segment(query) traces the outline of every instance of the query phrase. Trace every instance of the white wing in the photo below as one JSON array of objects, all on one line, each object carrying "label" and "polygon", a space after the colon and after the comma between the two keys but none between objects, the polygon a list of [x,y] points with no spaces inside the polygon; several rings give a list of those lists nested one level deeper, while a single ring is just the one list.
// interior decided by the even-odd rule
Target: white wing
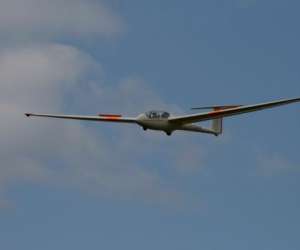
[{"label": "white wing", "polygon": [[71,115],[62,115],[44,114],[40,114],[26,113],[25,115],[28,117],[44,117],[49,118],[68,119],[76,120],[93,121],[105,122],[124,123],[136,123],[136,118],[127,117],[123,117],[119,115],[107,115],[91,116]]},{"label": "white wing", "polygon": [[297,98],[293,99],[279,100],[277,101],[264,103],[260,104],[244,106],[237,107],[226,109],[214,110],[216,111],[195,114],[183,116],[173,117],[168,120],[172,123],[182,124],[186,124],[198,122],[210,120],[238,115],[262,110],[276,107],[277,106],[285,105],[297,102],[300,102],[300,98]]}]

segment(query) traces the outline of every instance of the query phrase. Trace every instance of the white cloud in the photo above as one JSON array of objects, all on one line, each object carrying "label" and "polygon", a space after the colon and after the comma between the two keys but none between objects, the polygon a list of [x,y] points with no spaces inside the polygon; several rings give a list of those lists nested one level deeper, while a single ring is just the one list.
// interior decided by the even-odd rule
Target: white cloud
[{"label": "white cloud", "polygon": [[[111,85],[110,83],[90,81],[87,85],[81,86],[75,90],[74,96],[76,95],[77,100],[86,100],[80,104],[81,108],[83,107],[87,110],[95,109],[94,112],[104,112],[103,107],[108,106],[110,112],[120,112],[132,115],[136,115],[146,110],[157,109],[170,109],[174,112],[179,112],[180,108],[175,105],[166,104],[155,91],[154,91],[141,79],[137,77],[130,77],[121,80],[118,84]],[[94,98],[87,98],[86,93],[92,94]]]},{"label": "white cloud", "polygon": [[[0,96],[2,104],[5,104],[5,101],[18,103],[22,103],[23,106],[29,106],[37,102],[36,98],[39,98],[39,108],[47,107],[51,103],[58,107],[61,103],[60,94],[67,88],[74,86],[82,74],[93,68],[95,64],[91,58],[74,48],[69,46],[59,45],[44,45],[27,48],[15,49],[5,49],[0,52],[0,64],[1,86]],[[43,93],[47,93],[47,95],[42,96]],[[31,98],[33,94],[35,98]],[[52,98],[58,98],[55,100]]]},{"label": "white cloud", "polygon": [[2,33],[4,38],[10,37],[43,38],[47,38],[50,36],[58,36],[63,37],[68,36],[75,37],[104,35],[109,36],[118,33],[124,28],[120,17],[103,4],[103,1],[83,0],[50,0],[0,0],[0,33]]},{"label": "white cloud", "polygon": [[[189,163],[194,168],[198,168],[202,161],[202,156],[194,149],[198,147],[184,137],[178,136],[169,138],[162,134],[144,133],[137,127],[120,127],[116,129],[113,125],[107,129],[104,124],[90,125],[86,126],[78,122],[37,119],[31,120],[24,117],[23,112],[64,112],[71,102],[73,112],[95,113],[101,111],[106,111],[108,107],[116,110],[137,112],[155,104],[155,108],[175,107],[168,105],[144,83],[136,78],[122,81],[116,85],[105,84],[101,78],[101,66],[90,57],[73,47],[61,45],[45,45],[26,49],[3,50],[0,54],[0,113],[1,117],[0,128],[0,187],[3,193],[11,185],[17,185],[22,182],[37,183],[43,183],[49,185],[60,185],[78,188],[103,196],[125,199],[136,199],[153,202],[179,202],[184,196],[180,187],[176,187],[166,176],[162,175],[158,167],[163,167],[165,171],[173,171],[180,179],[180,169],[189,168]],[[181,156],[185,156],[186,161],[181,163],[176,160]],[[153,157],[160,162],[152,161]]]},{"label": "white cloud", "polygon": [[[74,85],[84,69],[91,63],[89,59],[75,49],[67,46],[55,45],[50,45],[37,48],[33,48],[14,50],[4,50],[0,55],[0,112],[2,117],[0,125],[1,132],[0,133],[1,140],[0,144],[1,152],[1,174],[0,180],[2,183],[11,179],[17,178],[28,179],[40,179],[45,175],[45,171],[40,169],[40,165],[37,159],[41,156],[47,155],[47,151],[54,150],[58,146],[48,141],[42,142],[42,138],[49,133],[54,133],[57,128],[57,133],[62,135],[64,127],[54,124],[50,126],[33,126],[24,120],[23,113],[27,110],[43,110],[50,107],[56,111],[60,110],[63,104],[63,96],[64,88]],[[34,157],[33,152],[39,153],[39,157]]]},{"label": "white cloud", "polygon": [[[187,195],[161,172],[173,171],[178,178],[187,169],[198,169],[203,157],[197,153],[195,145],[181,136],[169,138],[155,133],[143,133],[139,127],[118,127],[101,124],[93,125],[86,123],[40,119],[29,120],[24,117],[24,112],[55,112],[59,113],[70,111],[78,113],[121,112],[133,115],[148,109],[157,108],[169,108],[174,111],[180,110],[174,105],[167,105],[147,84],[137,77],[124,79],[117,84],[106,83],[102,78],[102,67],[87,54],[72,46],[49,43],[53,38],[109,36],[121,32],[123,28],[122,20],[100,1],[86,0],[0,0],[0,33],[5,39],[17,41],[18,46],[8,45],[0,50],[0,114],[2,118],[0,122],[0,198],[0,208],[8,207],[9,201],[1,197],[10,198],[5,196],[7,189],[21,183],[38,183],[51,186],[55,185],[72,187],[99,195],[122,199],[135,199],[151,202],[178,203]],[[25,46],[22,38],[28,39],[31,45]],[[186,162],[177,161],[181,155],[185,156]],[[164,171],[158,170],[163,165]]]}]

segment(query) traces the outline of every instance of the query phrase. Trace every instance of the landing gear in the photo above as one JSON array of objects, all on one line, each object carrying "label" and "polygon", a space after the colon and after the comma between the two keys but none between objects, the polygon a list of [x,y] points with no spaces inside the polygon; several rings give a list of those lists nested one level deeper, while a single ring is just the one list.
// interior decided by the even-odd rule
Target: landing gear
[{"label": "landing gear", "polygon": [[172,134],[172,132],[166,132],[167,136],[171,136]]},{"label": "landing gear", "polygon": [[143,130],[146,131],[148,129],[145,127],[143,127]]}]

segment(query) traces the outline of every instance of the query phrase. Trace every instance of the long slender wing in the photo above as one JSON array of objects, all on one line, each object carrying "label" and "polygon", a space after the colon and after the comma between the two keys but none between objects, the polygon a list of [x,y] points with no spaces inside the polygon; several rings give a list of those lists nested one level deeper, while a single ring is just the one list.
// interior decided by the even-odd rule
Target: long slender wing
[{"label": "long slender wing", "polygon": [[43,117],[50,118],[67,119],[78,120],[91,121],[106,122],[125,123],[136,123],[136,119],[134,118],[118,116],[119,115],[107,115],[91,116],[71,115],[62,115],[44,114],[40,114],[26,113],[25,115],[28,117]]},{"label": "long slender wing", "polygon": [[172,123],[186,124],[191,123],[210,120],[220,118],[238,115],[246,113],[248,113],[271,108],[283,105],[292,104],[290,103],[300,102],[300,98],[296,98],[294,99],[289,99],[281,100],[259,104],[237,107],[233,108],[216,110],[211,112],[201,113],[190,115],[175,117],[170,118],[169,121]]}]

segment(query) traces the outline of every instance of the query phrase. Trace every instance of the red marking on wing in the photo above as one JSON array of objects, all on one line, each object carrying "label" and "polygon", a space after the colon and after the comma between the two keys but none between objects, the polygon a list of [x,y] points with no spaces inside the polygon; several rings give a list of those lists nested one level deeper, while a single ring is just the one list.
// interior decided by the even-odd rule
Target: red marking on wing
[{"label": "red marking on wing", "polygon": [[230,106],[224,106],[214,107],[213,110],[216,111],[225,110],[235,108],[241,107],[243,105],[232,105]]},{"label": "red marking on wing", "polygon": [[221,113],[226,110],[231,109],[237,108],[242,106],[240,105],[236,105],[238,106],[226,106],[214,107],[213,110],[215,110],[209,113],[210,114],[214,114]]}]

